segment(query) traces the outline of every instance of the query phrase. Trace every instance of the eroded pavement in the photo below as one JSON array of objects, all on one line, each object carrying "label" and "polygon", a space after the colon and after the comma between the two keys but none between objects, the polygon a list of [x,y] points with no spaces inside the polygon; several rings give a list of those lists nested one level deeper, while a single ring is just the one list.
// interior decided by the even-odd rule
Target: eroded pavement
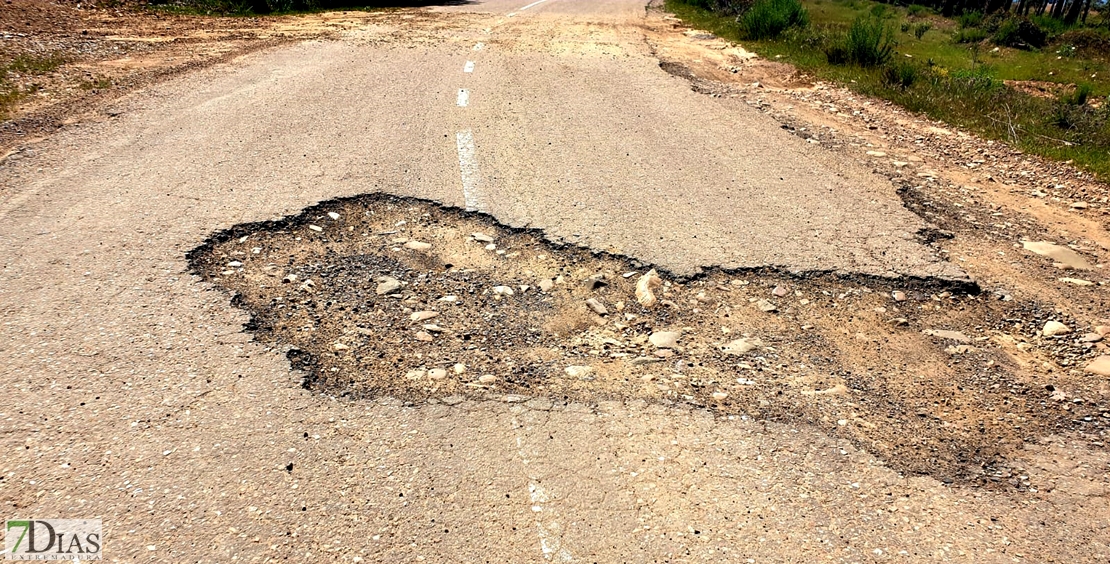
[{"label": "eroded pavement", "polygon": [[[62,131],[0,169],[11,194],[1,205],[4,396],[0,500],[13,516],[102,517],[106,557],[121,561],[690,561],[712,559],[747,561],[1104,561],[1108,531],[1107,378],[1083,369],[1104,351],[1095,327],[1102,325],[1100,184],[1057,168],[1054,190],[1085,189],[1085,207],[1036,195],[1050,166],[952,132],[871,102],[813,84],[632,2],[574,3],[552,0],[528,7],[499,2],[398,14],[331,39],[264,51],[167,81],[117,102],[119,117]],[[1020,241],[1071,243],[1090,269],[1060,270]],[[658,304],[641,305],[634,285],[654,267]],[[1069,333],[1043,335],[1048,321],[1064,323]]]}]

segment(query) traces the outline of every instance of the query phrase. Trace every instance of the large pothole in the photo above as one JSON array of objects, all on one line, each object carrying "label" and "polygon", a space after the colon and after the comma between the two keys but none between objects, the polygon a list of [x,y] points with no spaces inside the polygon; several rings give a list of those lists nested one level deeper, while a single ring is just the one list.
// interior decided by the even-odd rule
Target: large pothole
[{"label": "large pothole", "polygon": [[861,280],[829,276],[799,277],[770,272],[712,273],[689,281],[661,275],[653,308],[638,302],[635,285],[649,270],[629,259],[551,244],[538,233],[505,228],[488,217],[417,200],[378,194],[326,202],[287,220],[244,225],[217,234],[189,256],[193,268],[208,281],[235,294],[235,303],[252,313],[250,328],[261,342],[288,348],[291,362],[306,373],[306,386],[332,395],[356,399],[384,394],[411,400],[497,393],[582,401],[637,398],[655,402],[686,402],[725,414],[813,424],[871,450],[900,470],[954,480],[1028,487],[1004,458],[1025,440],[1072,427],[1106,432],[1096,406],[1080,406],[1094,415],[1093,428],[1048,400],[1049,392],[1031,378],[997,337],[997,327],[1012,329],[1015,317],[1037,317],[1011,303],[949,290],[940,283]]}]

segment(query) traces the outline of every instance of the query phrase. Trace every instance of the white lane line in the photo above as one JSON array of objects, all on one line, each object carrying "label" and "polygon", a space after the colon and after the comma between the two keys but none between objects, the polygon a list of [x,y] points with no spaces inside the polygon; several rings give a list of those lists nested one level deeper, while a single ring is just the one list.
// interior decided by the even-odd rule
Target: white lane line
[{"label": "white lane line", "polygon": [[[567,549],[562,546],[561,527],[557,521],[551,521],[545,526],[542,517],[544,506],[549,500],[548,494],[538,482],[532,471],[528,471],[529,481],[529,495],[532,505],[531,509],[536,515],[536,522],[541,551],[545,560],[566,563],[573,562],[573,556]],[[527,468],[529,463],[519,431],[515,437],[519,455],[523,465]],[[511,422],[514,429],[518,429],[522,427],[518,420],[514,417]]]},{"label": "white lane line", "polygon": [[472,61],[467,61],[464,66],[463,72],[466,73],[471,73],[474,71],[475,63]]},{"label": "white lane line", "polygon": [[476,148],[472,131],[466,130],[457,133],[457,146],[465,206],[467,211],[477,211],[482,209],[483,205],[480,193],[479,182],[480,178],[478,165],[476,157]]},{"label": "white lane line", "polygon": [[475,51],[481,51],[484,47],[484,43],[480,42],[474,45],[473,50]]},{"label": "white lane line", "polygon": [[460,107],[466,107],[469,102],[469,91],[465,89],[459,89],[457,97],[457,105]]},{"label": "white lane line", "polygon": [[546,2],[548,0],[538,0],[521,8],[517,11],[522,11],[527,10],[533,7],[542,3]]}]

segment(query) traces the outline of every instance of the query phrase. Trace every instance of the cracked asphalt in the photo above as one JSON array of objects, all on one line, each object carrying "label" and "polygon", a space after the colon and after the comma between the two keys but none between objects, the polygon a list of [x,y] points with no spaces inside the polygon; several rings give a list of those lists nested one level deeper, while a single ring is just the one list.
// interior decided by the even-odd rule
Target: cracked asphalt
[{"label": "cracked asphalt", "polygon": [[[925,222],[903,208],[890,183],[782,130],[777,122],[739,103],[696,94],[684,80],[661,71],[642,36],[643,2],[549,0],[529,7],[499,0],[413,15],[411,26],[425,26],[421,41],[383,40],[380,28],[263,52],[171,80],[126,99],[116,120],[66,129],[0,169],[7,196],[0,204],[0,350],[4,400],[0,406],[0,506],[8,517],[102,518],[106,561],[567,562],[1055,561],[1098,562],[1107,559],[1106,452],[1076,449],[1064,436],[1025,446],[1034,467],[1058,480],[1054,497],[950,486],[928,477],[899,475],[871,454],[811,428],[714,414],[682,405],[631,401],[581,404],[557,398],[510,396],[404,403],[388,397],[348,402],[304,389],[282,352],[254,342],[227,296],[188,273],[185,255],[220,228],[292,214],[320,200],[378,191],[479,208],[507,225],[541,228],[552,239],[631,256],[679,274],[714,266],[966,281],[966,275],[916,240]],[[471,131],[473,152],[457,134]]]}]

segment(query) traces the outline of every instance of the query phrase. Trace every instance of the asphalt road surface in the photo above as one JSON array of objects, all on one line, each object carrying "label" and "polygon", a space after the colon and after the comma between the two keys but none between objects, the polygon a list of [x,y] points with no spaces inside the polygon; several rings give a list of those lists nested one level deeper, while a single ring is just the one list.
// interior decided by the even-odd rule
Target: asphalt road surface
[{"label": "asphalt road surface", "polygon": [[1107,549],[1080,504],[1048,509],[1010,493],[948,486],[928,477],[902,477],[866,452],[805,427],[726,417],[687,407],[618,402],[586,406],[539,398],[496,397],[403,404],[395,400],[341,401],[304,390],[281,352],[262,347],[241,330],[246,316],[186,271],[185,254],[220,227],[288,215],[320,200],[380,190],[486,211],[508,225],[540,227],[552,238],[625,254],[681,274],[715,266],[963,279],[965,274],[916,241],[924,221],[905,210],[888,182],[803,140],[741,103],[698,94],[682,79],[662,71],[638,31],[645,4],[635,1],[499,0],[445,8],[414,18],[412,41],[384,41],[376,29],[257,54],[170,81],[130,99],[117,120],[65,131],[0,172],[11,196],[0,203],[0,347],[3,400],[0,404],[0,499],[7,517],[102,517],[107,561],[542,562],[1093,561]]}]

